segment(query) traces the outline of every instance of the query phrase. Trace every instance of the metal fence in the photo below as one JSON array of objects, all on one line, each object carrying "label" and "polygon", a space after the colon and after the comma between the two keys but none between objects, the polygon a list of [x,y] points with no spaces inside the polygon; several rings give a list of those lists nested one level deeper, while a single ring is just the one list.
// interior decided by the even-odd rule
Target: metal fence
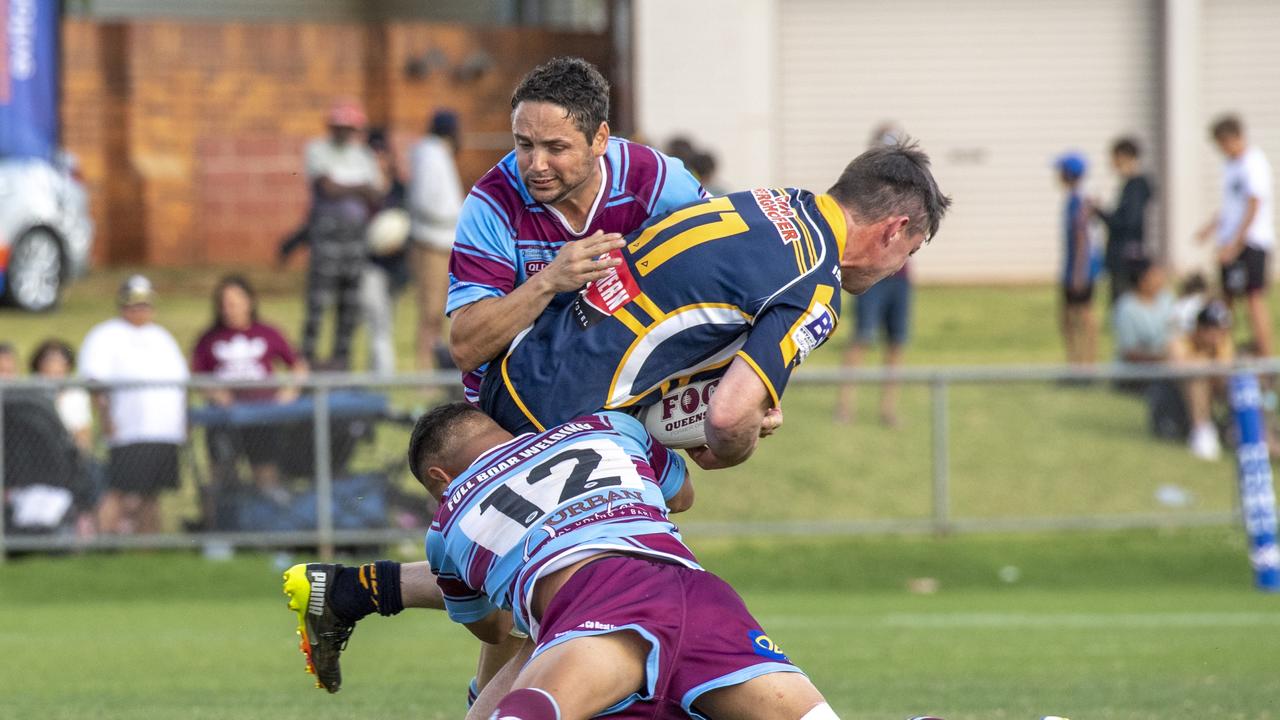
[{"label": "metal fence", "polygon": [[[1229,460],[1197,466],[1177,441],[1160,446],[1141,428],[1127,429],[1145,416],[1141,397],[1118,395],[1111,387],[1118,381],[1177,380],[1244,373],[1280,374],[1280,361],[1223,367],[1045,366],[876,369],[809,369],[796,374],[787,393],[785,426],[745,466],[699,479],[699,505],[681,525],[686,533],[705,535],[767,533],[804,534],[991,531],[1217,525],[1238,521]],[[36,455],[67,447],[41,438],[36,407],[68,388],[80,387],[95,393],[160,385],[152,383],[106,386],[73,381],[0,381],[0,491],[7,503],[0,524],[0,560],[11,553],[126,548],[193,548],[217,555],[239,548],[313,548],[325,559],[341,548],[420,542],[433,506],[410,476],[404,456],[409,430],[417,414],[458,390],[456,374],[399,375],[318,374],[301,383],[302,397],[286,404],[210,406],[201,398],[211,390],[277,388],[279,382],[225,383],[203,377],[188,381],[189,431],[180,449],[181,486],[163,499],[165,530],[147,534],[83,534],[65,518],[33,528],[15,523],[14,497],[34,485],[66,487],[67,477],[56,477],[57,458]],[[1061,485],[1075,483],[1095,443],[1118,443],[1115,457],[1126,462],[1163,454],[1165,466],[1153,465],[1155,475],[1170,476],[1185,455],[1187,471],[1212,499],[1198,505],[1174,500],[1161,505],[1098,503],[1086,497],[1064,502]],[[901,384],[921,423],[854,451],[869,457],[849,458],[847,445],[875,437],[880,430],[836,427],[826,410],[834,388],[847,384],[866,389],[889,382]],[[783,503],[754,512],[733,508],[732,482],[759,482],[762,471],[791,494],[812,496],[789,516]],[[273,501],[252,484],[243,445],[263,441],[279,466],[283,493]],[[1045,414],[1064,407],[1097,419],[1125,413],[1123,430],[1068,437],[1072,417],[1054,427]],[[989,440],[994,433],[1022,434],[1017,447],[1035,443],[1039,429],[1049,456],[1042,469],[1010,467],[991,473],[983,468],[1026,462],[1011,445]],[[106,448],[102,440],[81,456],[76,477],[100,491]],[[919,504],[827,503],[826,499],[859,492],[868,497],[919,497]],[[242,442],[230,454],[217,452],[218,434],[232,431]],[[1133,484],[1132,472],[1119,467],[1102,484],[1123,488]],[[828,479],[846,473],[862,461],[857,484],[827,486]],[[911,459],[891,466],[900,477],[883,479],[877,457]],[[1013,500],[1025,478],[1044,487]],[[1061,478],[1046,484],[1042,474]],[[957,489],[967,497],[957,506]]]}]

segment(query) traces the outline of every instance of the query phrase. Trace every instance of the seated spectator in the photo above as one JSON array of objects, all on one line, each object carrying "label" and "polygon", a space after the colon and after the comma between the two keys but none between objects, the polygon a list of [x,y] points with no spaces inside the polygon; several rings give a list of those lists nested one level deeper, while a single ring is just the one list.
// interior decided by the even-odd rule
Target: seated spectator
[{"label": "seated spectator", "polygon": [[[272,377],[276,363],[282,364],[301,377],[308,373],[308,365],[294,350],[278,329],[259,320],[256,294],[247,280],[239,275],[229,275],[220,280],[213,293],[213,322],[197,341],[193,354],[192,368],[195,373],[206,373],[227,381],[265,380]],[[209,439],[217,486],[226,487],[225,482],[234,479],[234,462],[241,453],[248,456],[255,484],[267,496],[284,505],[290,498],[282,484],[274,452],[281,441],[271,427],[253,427],[251,432],[211,431]],[[225,406],[237,403],[290,402],[299,396],[296,386],[277,388],[218,389],[205,392],[210,402]],[[213,511],[212,506],[205,506],[206,514]]]},{"label": "seated spectator", "polygon": [[[75,445],[80,457],[78,474],[82,475],[81,482],[72,483],[75,494],[76,532],[79,537],[91,537],[94,533],[93,509],[97,504],[99,467],[92,458],[93,440],[92,404],[88,391],[81,387],[62,387],[53,395],[53,403],[59,418]],[[47,339],[37,347],[30,361],[31,375],[50,380],[64,380],[72,376],[75,360],[75,352],[69,344],[59,339]]]},{"label": "seated spectator", "polygon": [[1144,259],[1133,262],[1132,290],[1125,292],[1118,301],[1114,313],[1114,340],[1117,361],[1129,363],[1158,363],[1168,360],[1173,327],[1173,297],[1166,287],[1165,271],[1158,265]]},{"label": "seated spectator", "polygon": [[1174,330],[1176,335],[1185,335],[1190,333],[1195,329],[1196,319],[1208,300],[1208,285],[1202,273],[1194,273],[1182,281],[1178,289],[1178,294],[1174,304]]},{"label": "seated spectator", "polygon": [[[1197,316],[1194,330],[1190,334],[1173,341],[1170,355],[1177,364],[1189,366],[1212,364],[1228,364],[1234,361],[1234,349],[1231,336],[1231,311],[1225,303],[1216,299],[1208,302]],[[1205,460],[1216,460],[1221,454],[1221,445],[1217,429],[1212,420],[1212,409],[1214,398],[1225,399],[1226,385],[1223,377],[1202,377],[1183,380],[1183,389],[1191,424],[1188,448],[1195,457]]]}]

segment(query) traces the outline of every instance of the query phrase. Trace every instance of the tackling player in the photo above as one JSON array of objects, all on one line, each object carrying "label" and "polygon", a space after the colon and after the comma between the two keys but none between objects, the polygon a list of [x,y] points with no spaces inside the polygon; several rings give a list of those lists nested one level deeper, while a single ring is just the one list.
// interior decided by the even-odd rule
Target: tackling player
[{"label": "tackling player", "polygon": [[488,361],[504,352],[518,333],[533,323],[559,293],[575,291],[617,265],[618,259],[596,259],[622,245],[621,237],[653,217],[706,196],[699,183],[680,163],[649,147],[609,136],[609,84],[591,64],[579,58],[557,58],[532,70],[514,91],[511,102],[515,149],[475,184],[463,205],[450,262],[451,281],[446,311],[451,317],[450,350],[464,377],[467,400],[475,402]]},{"label": "tackling player", "polygon": [[437,408],[420,419],[409,444],[414,473],[440,504],[427,537],[427,549],[451,618],[466,625],[480,640],[493,643],[507,634],[512,621],[537,643],[510,690],[499,702],[494,717],[528,720],[566,720],[593,717],[679,717],[688,712],[715,718],[835,718],[819,692],[768,637],[730,586],[700,567],[667,517],[666,500],[691,491],[683,460],[651,439],[636,419],[618,412],[584,416],[534,435],[513,436],[470,405],[458,403]]},{"label": "tackling player", "polygon": [[950,203],[931,176],[928,157],[912,143],[873,148],[852,160],[826,195],[816,195],[805,190],[764,188],[702,200],[647,223],[610,254],[618,262],[566,304],[542,315],[519,337],[481,387],[480,407],[510,432],[536,431],[585,413],[655,403],[666,391],[691,379],[724,375],[710,401],[705,427],[707,446],[689,453],[705,469],[742,463],[754,450],[758,439],[781,423],[780,399],[791,372],[835,330],[841,289],[857,295],[896,270],[935,234]]}]

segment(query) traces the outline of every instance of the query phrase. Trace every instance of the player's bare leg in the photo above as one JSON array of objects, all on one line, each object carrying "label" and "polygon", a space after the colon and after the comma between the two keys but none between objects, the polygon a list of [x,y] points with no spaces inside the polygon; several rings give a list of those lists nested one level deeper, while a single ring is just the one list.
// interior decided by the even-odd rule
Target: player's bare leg
[{"label": "player's bare leg", "polygon": [[[515,645],[514,654],[503,664],[483,683],[479,685],[480,692],[466,715],[466,720],[488,720],[497,708],[499,701],[511,691],[517,677],[529,659],[535,646],[531,641],[525,639]],[[481,655],[481,673],[483,673],[486,661],[485,648],[493,647],[485,643]],[[489,659],[496,659],[496,652]]]},{"label": "player's bare leg", "polygon": [[[834,414],[835,422],[845,424],[853,421],[856,410],[856,388],[853,383],[841,385]],[[846,348],[842,360],[843,367],[854,368],[860,366],[866,347],[862,342],[855,341]]]},{"label": "player's bare leg", "polygon": [[805,675],[795,672],[775,672],[754,678],[743,683],[710,691],[699,697],[694,706],[700,714],[713,718],[733,718],[740,720],[832,720],[837,718],[821,694]]},{"label": "player's bare leg", "polygon": [[643,687],[645,680],[645,662],[650,650],[650,644],[634,632],[624,631],[592,636],[578,637],[548,649],[528,663],[516,678],[512,691],[499,701],[495,716],[523,720],[584,720],[597,714]]}]

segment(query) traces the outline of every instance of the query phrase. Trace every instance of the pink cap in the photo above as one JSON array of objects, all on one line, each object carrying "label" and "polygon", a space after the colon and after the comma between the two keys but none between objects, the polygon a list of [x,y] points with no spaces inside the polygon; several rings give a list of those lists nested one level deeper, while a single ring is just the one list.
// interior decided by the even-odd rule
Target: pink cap
[{"label": "pink cap", "polygon": [[330,108],[328,116],[328,124],[333,127],[346,127],[360,129],[365,127],[367,119],[363,109],[358,102],[350,99],[344,99],[335,102]]}]

